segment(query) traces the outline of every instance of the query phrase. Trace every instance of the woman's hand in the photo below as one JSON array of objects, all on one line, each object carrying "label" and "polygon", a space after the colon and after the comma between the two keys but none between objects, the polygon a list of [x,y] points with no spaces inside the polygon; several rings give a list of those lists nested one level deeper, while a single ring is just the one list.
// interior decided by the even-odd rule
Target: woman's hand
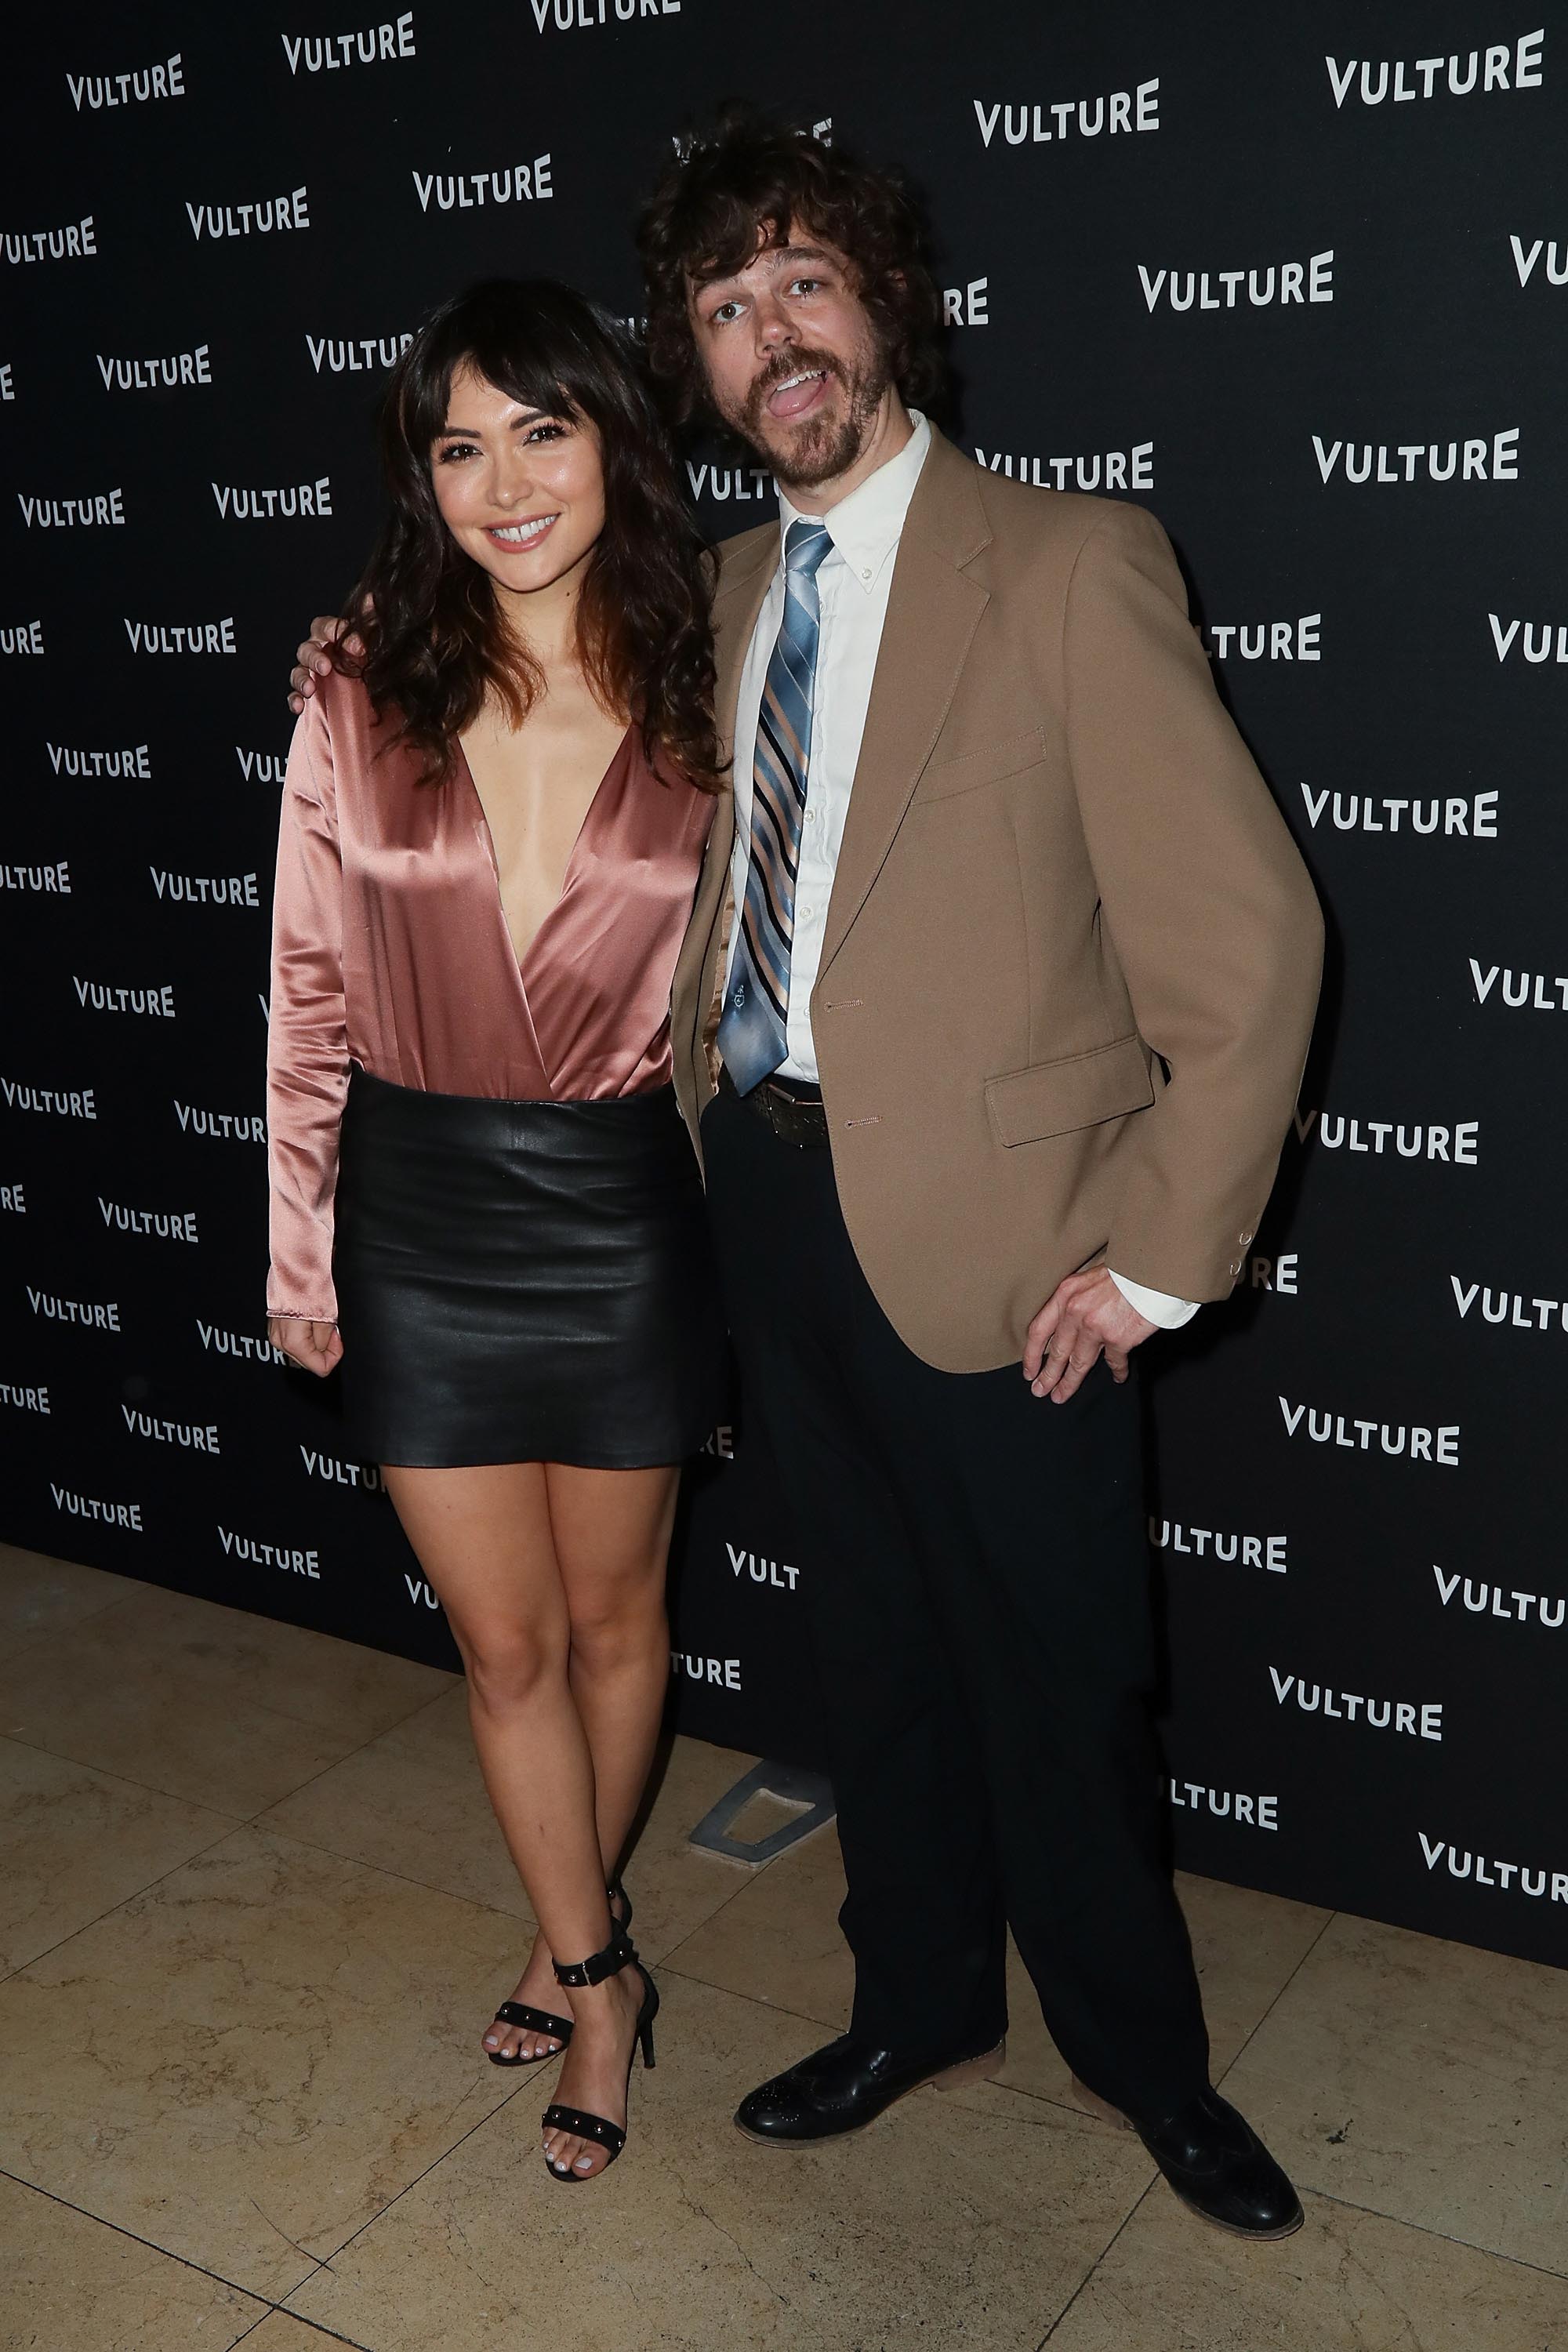
[{"label": "woman's hand", "polygon": [[268,1319],[268,1339],[294,1362],[321,1378],[326,1377],[341,1360],[343,1352],[342,1339],[335,1325],[328,1321],[274,1317]]},{"label": "woman's hand", "polygon": [[[303,710],[305,699],[314,694],[316,677],[326,675],[331,667],[327,650],[345,635],[345,623],[332,616],[318,616],[312,621],[310,636],[297,648],[297,665],[290,673],[289,709],[297,715]],[[349,652],[363,651],[356,639],[350,638],[346,648]]]}]

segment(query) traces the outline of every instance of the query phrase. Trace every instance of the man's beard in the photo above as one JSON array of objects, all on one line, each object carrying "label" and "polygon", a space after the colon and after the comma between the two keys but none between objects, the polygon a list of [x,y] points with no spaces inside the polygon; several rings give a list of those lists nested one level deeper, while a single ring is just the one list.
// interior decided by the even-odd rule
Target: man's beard
[{"label": "man's beard", "polygon": [[[741,410],[724,418],[758,453],[767,458],[776,479],[786,488],[813,488],[848,470],[859,454],[867,429],[892,378],[882,348],[874,343],[852,369],[829,352],[800,348],[777,359],[752,385]],[[780,383],[803,372],[818,370],[844,387],[847,401],[839,416],[819,413],[797,427],[769,415],[765,402]],[[772,436],[781,433],[788,436],[782,446]]]}]

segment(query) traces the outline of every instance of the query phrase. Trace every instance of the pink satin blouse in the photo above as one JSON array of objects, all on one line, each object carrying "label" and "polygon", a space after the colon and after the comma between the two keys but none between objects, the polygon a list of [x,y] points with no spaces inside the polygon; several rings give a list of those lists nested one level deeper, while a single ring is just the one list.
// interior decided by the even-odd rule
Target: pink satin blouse
[{"label": "pink satin blouse", "polygon": [[393,724],[375,727],[363,685],[335,674],[321,681],[295,728],[283,796],[275,904],[268,1072],[271,1261],[267,1311],[281,1317],[336,1320],[331,1260],[340,1127],[352,1063],[393,1084],[457,1095],[529,1100],[604,1099],[654,1090],[670,1078],[669,995],[677,955],[689,918],[714,803],[682,780],[659,781],[630,729],[599,785],[570,857],[561,895],[519,963],[507,928],[490,834],[465,759],[442,783],[418,783],[418,756],[387,743]]}]

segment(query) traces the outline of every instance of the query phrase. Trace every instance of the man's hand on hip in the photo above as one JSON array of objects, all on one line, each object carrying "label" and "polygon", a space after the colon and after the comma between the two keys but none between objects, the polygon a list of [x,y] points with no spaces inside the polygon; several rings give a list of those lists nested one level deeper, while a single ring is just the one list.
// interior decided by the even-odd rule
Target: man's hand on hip
[{"label": "man's hand on hip", "polygon": [[1035,1396],[1063,1404],[1075,1393],[1101,1354],[1118,1384],[1128,1378],[1130,1351],[1159,1328],[1133,1308],[1103,1265],[1067,1276],[1028,1326],[1022,1369]]}]

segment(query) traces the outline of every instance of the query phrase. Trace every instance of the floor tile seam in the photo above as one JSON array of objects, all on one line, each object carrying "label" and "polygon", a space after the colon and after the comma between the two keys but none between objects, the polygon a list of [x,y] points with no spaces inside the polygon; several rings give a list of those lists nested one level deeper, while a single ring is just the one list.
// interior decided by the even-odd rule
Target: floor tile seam
[{"label": "floor tile seam", "polygon": [[[365,1752],[392,1732],[402,1728],[414,1718],[412,1715],[396,1723],[372,1733],[355,1746],[324,1763],[298,1783],[276,1796],[268,1798],[245,1818],[253,1822],[265,1813],[294,1801],[317,1783]],[[413,1714],[419,1714],[437,1704],[447,1694],[439,1694],[437,1698],[423,1703]]]},{"label": "floor tile seam", "polygon": [[[41,1627],[16,1641],[8,1653],[7,1664],[20,1657],[37,1643],[56,1636],[64,1639],[79,1627],[96,1621],[116,1609],[127,1606],[141,1596],[138,1591],[120,1594],[70,1620],[69,1624]],[[79,1566],[89,1563],[64,1563]],[[161,1591],[166,1588],[142,1588]]]},{"label": "floor tile seam", "polygon": [[231,1824],[238,1824],[250,1817],[241,1813],[232,1813],[225,1807],[158,1788],[119,1769],[91,1763],[83,1759],[67,1756],[14,1731],[0,1732],[0,1746],[13,1745],[27,1748],[29,1752],[50,1755],[62,1762],[73,1764],[100,1777],[128,1788],[167,1798],[170,1801],[184,1804],[194,1810],[216,1814]]},{"label": "floor tile seam", "polygon": [[450,1695],[447,1690],[422,1698],[406,1715],[367,1734],[363,1740],[326,1762],[293,1787],[274,1798],[268,1799],[246,1818],[253,1822],[262,1813],[292,1800],[393,1732],[403,1728],[417,1716],[437,1705]]},{"label": "floor tile seam", "polygon": [[[704,1932],[737,1901],[753,1889],[773,1865],[771,1862],[748,1870],[748,1874],[718,1907],[690,1929],[665,1959],[656,1965],[668,1967],[685,1946]],[[782,1854],[773,1860],[783,1860]]]},{"label": "floor tile seam", "polygon": [[[759,1993],[740,1990],[736,1986],[700,1974],[694,1968],[679,1966],[679,1954],[738,1898],[733,1895],[709,1919],[698,1924],[667,1957],[651,1963],[662,1972],[677,1976],[689,1982],[758,2003],[779,2014],[790,2016],[830,2032],[836,2031],[834,2020],[799,2010]],[[1335,1919],[1338,1913],[1330,1914],[1227,2062],[1220,2080],[1226,2078]],[[1087,2111],[1069,2101],[1031,2090],[1023,2084],[1003,2082],[1000,2086],[1088,2120]],[[742,1886],[736,1895],[748,1891]]]},{"label": "floor tile seam", "polygon": [[[135,2231],[0,2165],[0,2177],[108,2231],[244,2296],[247,2301],[263,2306],[257,2326],[275,2310],[287,2308],[272,2296],[258,2291]],[[297,2293],[323,2264],[315,2257],[306,2254],[301,2257],[312,2265],[311,2271],[289,2292]]]},{"label": "floor tile seam", "polygon": [[[256,1809],[233,1811],[209,1799],[194,1799],[182,1790],[102,1765],[14,1727],[0,1729],[0,1738],[120,1780],[154,1794],[223,1815],[237,1826],[255,1821],[259,1813],[283,1803],[412,1718],[410,1715],[378,1727],[354,1745],[332,1756],[295,1786],[265,1799]],[[321,1738],[330,1735],[323,1726],[262,1702],[253,1702],[260,1717]],[[435,1701],[426,1700],[410,1713],[417,1713]]]},{"label": "floor tile seam", "polygon": [[[295,1713],[288,1706],[265,1698],[251,1698],[250,1703],[265,1727],[273,1723],[280,1723],[323,1738],[334,1736],[338,1727],[333,1721],[323,1721],[310,1716]],[[377,1722],[374,1728],[332,1757],[320,1770],[329,1769],[397,1729],[430,1702],[422,1699],[416,1706],[390,1720]]]},{"label": "floor tile seam", "polygon": [[432,1665],[428,1660],[414,1658],[311,1625],[302,1624],[290,1618],[218,1601],[208,1593],[186,1591],[182,1587],[136,1580],[137,1591],[122,1595],[112,1606],[126,1605],[151,1596],[166,1595],[193,1601],[227,1615],[241,1625],[274,1625],[303,1634],[313,1641],[360,1650],[375,1658],[387,1658],[446,1676],[448,1685],[463,1678],[458,1671]]},{"label": "floor tile seam", "polygon": [[80,1936],[86,1934],[205,1854],[209,1853],[247,1825],[243,1821],[232,1821],[212,1839],[100,1911],[74,1927],[3,1977],[0,1981],[7,1981],[26,1972]]},{"label": "floor tile seam", "polygon": [[[480,2116],[441,2151],[332,2250],[317,2260],[317,2271],[289,2292],[291,2297],[311,2284],[321,2270],[331,2273],[336,2261],[365,2233],[379,2223],[400,2202],[472,2137],[528,2090],[527,2074],[531,2070],[523,2070],[525,2079],[512,2085]],[[307,2318],[287,2302],[279,2306],[295,2317]]]},{"label": "floor tile seam", "polygon": [[1245,2036],[1226,2063],[1214,2087],[1222,2088],[1270,2018],[1341,1914],[1331,1911]]},{"label": "floor tile seam", "polygon": [[1561,2283],[1568,2283],[1568,2269],[1555,2269],[1552,2265],[1509,2253],[1436,2226],[1320,2188],[1309,2180],[1300,2183],[1310,2195],[1331,2204],[1475,2252],[1489,2260],[1505,2263]]},{"label": "floor tile seam", "polygon": [[243,1826],[252,1816],[245,1812],[233,1812],[209,1800],[195,1800],[185,1793],[121,1770],[111,1769],[13,1728],[0,1729],[0,1738],[86,1770],[97,1772],[152,1794],[223,1816],[234,1827]]},{"label": "floor tile seam", "polygon": [[309,2333],[321,2335],[324,2340],[350,2346],[353,2352],[373,2352],[373,2348],[322,2323],[306,2318],[302,2314],[282,2304],[273,2304],[226,2351],[238,2352],[239,2347],[274,2317],[280,2315],[288,2318],[297,2326],[304,2326]]},{"label": "floor tile seam", "polygon": [[992,2077],[997,2087],[1016,2095],[1025,2097],[1104,2132],[1110,2133],[1119,2142],[1126,2138],[1123,2127],[1094,2115],[1073,2101],[1030,2090],[1025,2086]]},{"label": "floor tile seam", "polygon": [[[712,1990],[730,1998],[767,2009],[772,2015],[791,2019],[818,2031],[834,2032],[832,2021],[787,2008],[759,1994],[742,1991],[731,1985],[717,1983],[661,1961],[649,1963],[661,1979],[672,1977],[700,1990]],[[1051,2108],[1080,2124],[1122,2137],[1119,2127],[1107,2124],[1073,2102],[994,2077],[987,2078],[997,2089]]]},{"label": "floor tile seam", "polygon": [[[437,1691],[428,1698],[423,1698],[405,1715],[397,1715],[390,1724],[381,1724],[335,1757],[329,1757],[326,1764],[321,1764],[293,1788],[284,1790],[281,1797],[270,1797],[270,1804],[282,1804],[292,1797],[299,1797],[299,1792],[344,1764],[375,1745],[377,1740],[386,1740],[394,1731],[400,1731],[428,1707],[439,1706],[439,1700],[447,1697],[447,1691]],[[263,1715],[273,1715],[285,1724],[295,1724],[302,1731],[318,1731],[322,1734],[330,1727],[313,1721],[308,1715],[290,1715],[287,1707],[275,1707],[257,1699]],[[390,1656],[390,1651],[376,1651],[376,1656]],[[266,1806],[258,1806],[258,1811],[266,1811]]]},{"label": "floor tile seam", "polygon": [[[401,1654],[372,1649],[369,1654],[379,1658],[395,1658],[401,1663],[422,1667],[443,1675],[445,1679],[443,1687],[426,1695],[404,1714],[369,1737],[361,1746],[367,1746],[410,1723],[416,1717],[450,1697],[453,1689],[463,1685],[466,1677],[448,1669],[428,1666],[426,1661],[403,1658]],[[350,1646],[369,1649],[369,1645],[351,1643]]]},{"label": "floor tile seam", "polygon": [[[329,1643],[340,1642],[347,1647],[363,1650],[374,1659],[386,1659],[446,1676],[445,1687],[423,1695],[402,1711],[381,1723],[320,1769],[326,1770],[405,1724],[428,1706],[449,1696],[451,1687],[463,1679],[446,1669],[430,1666],[424,1661],[404,1658],[401,1654],[374,1649],[368,1644],[352,1642],[348,1637],[326,1634],[312,1627],[294,1625],[291,1620],[261,1616],[259,1612],[228,1608],[226,1603],[212,1602],[213,1607],[223,1609],[245,1624],[279,1625]],[[250,1701],[259,1713],[309,1732],[328,1733],[332,1727],[308,1716],[296,1715],[285,1706],[257,1698]],[[141,1595],[127,1595],[85,1622],[95,1622],[116,1608],[130,1606]],[[153,1593],[176,1592],[176,1588],[149,1586],[143,1589]],[[177,1593],[177,1597],[206,1601],[205,1595]],[[157,1664],[163,1666],[167,1661],[160,1655]],[[14,1731],[0,1736],[18,1738]],[[177,1652],[178,1641],[173,1645]]]},{"label": "floor tile seam", "polygon": [[[393,1869],[384,1864],[302,1836],[294,1831],[269,1824],[263,1818],[269,1806],[235,1827],[250,1827],[270,1839],[339,1861],[399,1884],[414,1887],[509,1923],[530,1934],[537,1932],[538,1923],[531,1914],[525,1916],[500,1911],[495,1905]],[[279,1805],[289,1801],[280,1798]]]},{"label": "floor tile seam", "polygon": [[801,2011],[797,2011],[756,1993],[739,1990],[731,1985],[718,1982],[676,1967],[669,1960],[649,1961],[649,1966],[661,1977],[674,1977],[686,1984],[714,1991],[768,2010],[774,2015],[787,2017],[833,2036],[846,2029],[835,2026],[832,2021]]},{"label": "floor tile seam", "polygon": [[[304,2259],[313,2265],[309,2273],[287,2292],[290,2297],[305,2289],[322,2270],[329,2270],[341,2254],[451,2155],[455,2154],[472,2136],[529,2089],[526,2078],[511,2085],[458,2137],[442,2147],[427,2164],[325,2256],[314,2256],[301,2251]],[[139,2243],[215,2279],[256,2302],[260,2302],[313,2326],[321,2325],[290,2307],[289,2304],[230,2280],[153,2241],[140,2238],[137,2233],[44,2187],[0,2166],[0,2178],[12,2179],[19,2186],[27,2189]],[[342,2337],[344,2342],[354,2342],[353,2338]],[[329,2328],[327,2334],[337,2333]]]},{"label": "floor tile seam", "polygon": [[[297,1829],[268,1822],[265,1815],[291,1801],[299,1790],[269,1802],[244,1820],[236,1822],[235,1827],[251,1826],[268,1836],[376,1873],[395,1882],[414,1886],[494,1916],[506,1918],[528,1933],[537,1933],[538,1922],[531,1912],[521,1915],[502,1911],[492,1902],[444,1886],[407,1872],[396,1870],[383,1862],[368,1860],[364,1855],[347,1852],[315,1836],[307,1836]],[[649,1959],[648,1965],[663,1971],[669,1968],[669,1961],[662,1957]],[[708,1923],[705,1919],[681,1938],[682,1945],[691,1940]],[[721,1912],[735,1897],[731,1895],[720,1907]],[[708,1980],[689,1977],[689,1981],[703,1982]],[[718,1917],[719,1911],[709,1915],[709,1918]],[[722,1990],[730,1989],[716,1985],[713,1989]],[[329,1765],[324,1772],[337,1768]]]},{"label": "floor tile seam", "polygon": [[1156,2176],[1140,2191],[1049,2326],[1035,2352],[1046,2352],[1049,2343],[1102,2266],[1121,2237],[1130,2225],[1143,2203],[1155,2190],[1160,2176]]},{"label": "floor tile seam", "polygon": [[[1480,2253],[1487,2260],[1501,2263],[1557,2281],[1566,2274],[1518,2257],[1508,2255],[1400,2216],[1389,2215],[1379,2209],[1362,2205],[1352,2200],[1306,2185],[1308,2194],[1347,2210],[1359,2212],[1374,2219]],[[1047,2352],[1048,2344],[1110,2255],[1121,2235],[1130,2224],[1145,2199],[1155,2191],[1158,2176],[1138,2198],[1050,2326],[1036,2352]]]}]

